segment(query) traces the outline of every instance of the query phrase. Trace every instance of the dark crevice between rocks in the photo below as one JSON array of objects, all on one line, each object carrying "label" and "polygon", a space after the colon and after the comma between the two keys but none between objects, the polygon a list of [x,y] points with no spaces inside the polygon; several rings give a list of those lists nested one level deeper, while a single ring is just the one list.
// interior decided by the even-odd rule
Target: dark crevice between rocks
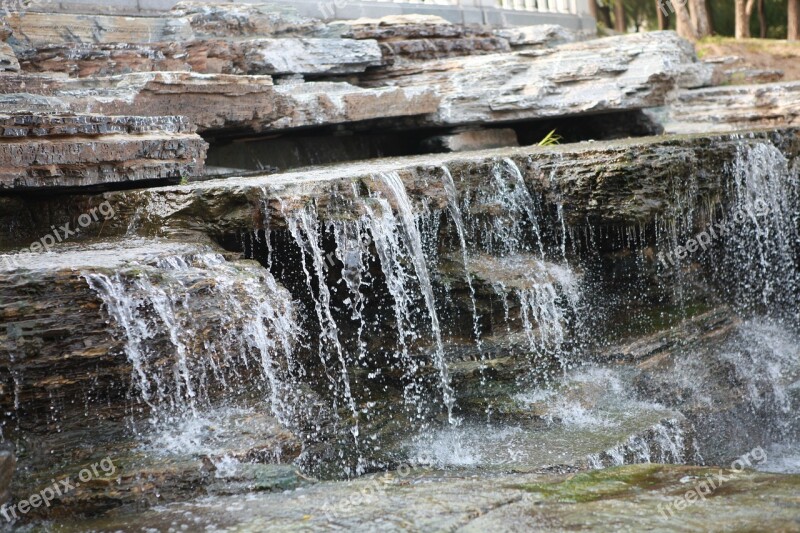
[{"label": "dark crevice between rocks", "polygon": [[507,123],[483,127],[435,128],[415,128],[413,117],[364,122],[317,128],[310,128],[268,135],[239,130],[235,132],[205,132],[204,137],[210,145],[206,162],[206,179],[253,174],[275,173],[305,167],[389,157],[398,157],[457,151],[466,151],[514,146],[537,145],[553,130],[563,144],[592,140],[609,140],[662,134],[662,128],[641,111],[637,110],[583,116]]}]

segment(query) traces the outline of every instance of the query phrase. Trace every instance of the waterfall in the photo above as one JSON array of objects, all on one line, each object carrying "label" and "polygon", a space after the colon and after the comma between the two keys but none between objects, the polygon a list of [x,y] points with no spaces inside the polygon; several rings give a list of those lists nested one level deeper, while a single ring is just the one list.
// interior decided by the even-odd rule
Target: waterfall
[{"label": "waterfall", "polygon": [[731,168],[733,201],[727,217],[719,227],[719,233],[726,238],[723,262],[726,279],[735,280],[731,287],[738,304],[749,309],[760,308],[775,316],[779,316],[798,324],[800,317],[797,301],[800,296],[800,279],[798,259],[800,252],[800,220],[797,209],[800,204],[800,171],[796,168],[790,168],[786,159],[776,147],[769,143],[741,144],[737,149],[736,159]]},{"label": "waterfall", "polygon": [[413,208],[404,185],[397,173],[385,173],[377,177],[385,185],[396,204],[401,225],[402,234],[412,262],[428,313],[433,336],[436,344],[434,360],[440,375],[440,386],[450,422],[454,424],[453,409],[455,401],[447,367],[444,357],[444,347],[434,295],[425,256],[423,252],[422,239],[416,221]]},{"label": "waterfall", "polygon": [[[339,338],[339,330],[331,306],[332,296],[326,281],[328,266],[327,259],[322,249],[318,218],[315,210],[311,206],[288,215],[287,220],[289,231],[301,250],[301,265],[309,292],[313,296],[315,316],[320,328],[320,334],[318,346],[318,355],[334,391],[334,412],[338,406],[336,401],[341,397],[352,415],[352,423],[349,429],[357,445],[359,435],[358,410],[351,388],[351,383],[346,356],[346,351]],[[331,373],[337,365],[340,372],[339,377]],[[308,260],[312,262],[309,270]]]},{"label": "waterfall", "polygon": [[294,304],[289,295],[269,274],[254,265],[229,263],[219,254],[203,253],[185,257],[175,256],[161,259],[152,264],[130,265],[113,274],[86,272],[83,276],[102,301],[124,338],[124,351],[133,369],[132,379],[134,396],[149,406],[152,422],[159,424],[173,418],[190,417],[213,402],[216,393],[223,392],[229,397],[237,391],[245,391],[244,382],[248,381],[264,394],[274,415],[287,426],[293,423],[295,406],[290,378],[294,363],[293,352],[298,335]]}]

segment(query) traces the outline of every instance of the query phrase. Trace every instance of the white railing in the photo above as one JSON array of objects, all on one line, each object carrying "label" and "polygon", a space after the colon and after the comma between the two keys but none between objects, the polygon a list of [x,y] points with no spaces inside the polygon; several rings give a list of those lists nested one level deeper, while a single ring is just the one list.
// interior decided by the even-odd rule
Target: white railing
[{"label": "white railing", "polygon": [[578,11],[577,4],[577,0],[497,0],[498,6],[504,9],[526,11],[557,13],[569,13],[576,14]]},{"label": "white railing", "polygon": [[493,4],[497,7],[508,10],[549,13],[555,13],[578,14],[578,0],[495,0],[492,2],[469,0],[371,0],[376,2],[421,4],[434,5],[489,5]]},{"label": "white railing", "polygon": [[432,5],[460,5],[462,0],[371,0],[376,2],[399,3],[423,4]]}]

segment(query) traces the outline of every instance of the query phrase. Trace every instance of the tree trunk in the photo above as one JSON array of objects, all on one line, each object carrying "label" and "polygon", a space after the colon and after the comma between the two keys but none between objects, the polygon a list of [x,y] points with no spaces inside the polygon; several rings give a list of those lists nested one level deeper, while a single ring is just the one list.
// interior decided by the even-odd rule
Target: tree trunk
[{"label": "tree trunk", "polygon": [[610,14],[610,10],[608,6],[598,6],[598,13],[600,18],[599,19],[605,26],[605,27],[609,29],[614,28],[612,23]]},{"label": "tree trunk", "polygon": [[684,38],[692,41],[696,41],[697,37],[694,30],[689,12],[686,5],[685,0],[671,0],[672,5],[676,16],[676,30],[679,35]]},{"label": "tree trunk", "polygon": [[588,0],[589,13],[597,22],[598,20],[598,9],[597,5],[596,0]]},{"label": "tree trunk", "polygon": [[665,30],[669,28],[669,11],[667,6],[663,0],[656,0],[656,10],[658,21],[658,30]]},{"label": "tree trunk", "polygon": [[748,0],[735,0],[735,39],[744,39],[750,37],[749,24],[749,16],[747,8]]},{"label": "tree trunk", "polygon": [[788,0],[788,27],[787,25],[788,33],[787,38],[791,41],[800,41],[800,0]]},{"label": "tree trunk", "polygon": [[705,0],[690,0],[689,2],[690,16],[692,27],[697,38],[700,39],[711,34],[709,17],[706,5]]},{"label": "tree trunk", "polygon": [[712,35],[715,34],[716,23],[714,15],[714,11],[710,5],[710,0],[706,0],[705,4],[706,6],[706,10],[708,14],[709,24],[709,28]]},{"label": "tree trunk", "polygon": [[759,32],[760,38],[765,39],[767,36],[767,27],[765,5],[765,0],[758,0],[758,9],[759,27],[760,31]]},{"label": "tree trunk", "polygon": [[614,16],[615,30],[621,33],[625,33],[627,28],[625,17],[625,14],[623,0],[614,0]]}]

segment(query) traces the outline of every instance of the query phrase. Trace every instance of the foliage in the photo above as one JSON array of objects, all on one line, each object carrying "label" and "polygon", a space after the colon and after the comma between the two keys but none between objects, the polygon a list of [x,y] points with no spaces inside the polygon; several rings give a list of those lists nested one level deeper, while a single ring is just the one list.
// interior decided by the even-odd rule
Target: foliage
[{"label": "foliage", "polygon": [[547,134],[538,144],[538,146],[551,146],[560,144],[562,137],[556,134],[556,130],[554,129]]}]

